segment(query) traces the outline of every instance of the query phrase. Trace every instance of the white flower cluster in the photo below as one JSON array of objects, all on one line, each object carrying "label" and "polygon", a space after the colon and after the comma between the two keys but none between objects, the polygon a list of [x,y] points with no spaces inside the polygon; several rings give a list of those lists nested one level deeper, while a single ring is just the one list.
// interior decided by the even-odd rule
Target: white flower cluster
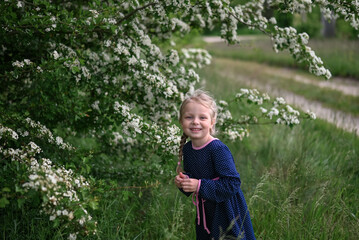
[{"label": "white flower cluster", "polygon": [[54,144],[55,144],[60,147],[59,148],[63,149],[72,150],[74,149],[70,144],[63,142],[63,140],[60,136],[54,137],[52,133],[47,127],[43,125],[39,122],[36,122],[29,118],[26,118],[25,120],[28,125],[32,128],[36,129],[37,131],[37,137],[40,138],[47,138],[49,143]]},{"label": "white flower cluster", "polygon": [[153,132],[155,140],[156,140],[159,147],[160,148],[166,152],[172,155],[177,155],[179,146],[180,146],[180,139],[181,141],[180,134],[180,129],[175,125],[168,126],[167,128],[161,128],[160,126],[156,125],[157,126],[153,126]]},{"label": "white flower cluster", "polygon": [[1,124],[0,125],[0,139],[2,139],[3,135],[7,134],[9,136],[14,140],[17,140],[19,137],[17,133],[10,128],[6,127]]},{"label": "white flower cluster", "polygon": [[359,2],[357,1],[348,1],[344,2],[340,1],[333,1],[333,2],[325,0],[313,0],[313,3],[318,5],[321,9],[321,11],[326,19],[335,19],[339,17],[342,17],[345,21],[349,22],[352,27],[357,30],[359,29]]},{"label": "white flower cluster", "polygon": [[52,55],[55,60],[57,60],[60,56],[60,55],[56,50],[52,52]]},{"label": "white flower cluster", "polygon": [[20,1],[17,1],[17,7],[19,8],[23,8],[25,6],[24,2]]},{"label": "white flower cluster", "polygon": [[266,101],[270,100],[270,98],[268,94],[264,93],[261,95],[257,89],[245,89],[241,88],[239,93],[236,94],[236,98],[239,99],[247,99],[249,102],[254,103],[258,105],[261,105]]},{"label": "white flower cluster", "polygon": [[[135,138],[137,134],[141,134],[142,132],[142,128],[146,127],[147,129],[150,125],[144,122],[142,117],[134,113],[131,113],[130,110],[131,110],[128,104],[123,102],[122,104],[116,101],[114,106],[115,112],[119,113],[124,119],[121,124],[123,133],[130,137]],[[122,138],[120,138],[119,135],[117,140]]]},{"label": "white flower cluster", "polygon": [[169,56],[168,57],[168,61],[172,64],[170,65],[176,66],[178,64],[180,59],[179,58],[178,53],[177,51],[172,49]]},{"label": "white flower cluster", "polygon": [[20,68],[22,68],[26,65],[29,65],[33,63],[33,61],[32,63],[29,59],[25,59],[22,61],[18,61],[18,60],[12,63],[12,66]]},{"label": "white flower cluster", "polygon": [[309,110],[307,110],[306,115],[311,119],[315,120],[316,118],[316,114],[313,112]]},{"label": "white flower cluster", "polygon": [[310,47],[305,45],[308,43],[309,36],[305,33],[297,35],[296,29],[289,27],[282,28],[275,26],[276,33],[272,37],[274,44],[274,48],[276,52],[280,49],[288,48],[292,55],[296,58],[302,61],[306,61],[309,65],[309,71],[314,74],[318,76],[323,76],[328,79],[331,77],[330,71],[323,66],[323,62],[320,57],[317,57],[314,51]]},{"label": "white flower cluster", "polygon": [[138,145],[138,142],[136,138],[133,138],[129,136],[124,136],[122,135],[118,132],[114,132],[112,133],[113,137],[110,142],[110,145],[116,146],[120,144],[121,144],[124,146],[125,146],[126,151],[130,151],[134,146]]},{"label": "white flower cluster", "polygon": [[[67,46],[61,43],[59,44],[51,43],[53,44],[50,44],[52,49],[56,49],[50,53],[52,57],[56,60],[65,60],[63,63],[75,76],[77,82],[81,80],[82,79],[91,79],[92,75],[90,70],[91,64],[87,66],[81,63],[76,52],[70,47]],[[93,57],[94,61],[98,61],[101,62],[98,57],[94,56],[91,51],[87,50],[89,51],[85,51],[85,54],[89,54],[90,56],[88,57]]]},{"label": "white flower cluster", "polygon": [[[23,59],[25,60],[21,61],[16,60],[16,61],[12,63],[12,66],[19,68],[23,68],[25,66],[30,66],[35,64],[30,60],[28,59]],[[43,71],[41,67],[37,65],[36,70],[38,73],[42,73]],[[31,82],[30,80],[29,82]]]},{"label": "white flower cluster", "polygon": [[[230,140],[234,140],[238,139],[241,140],[250,134],[246,128],[249,124],[254,124],[261,123],[260,118],[273,120],[269,123],[281,124],[291,126],[296,125],[300,123],[299,119],[300,113],[289,105],[287,105],[285,100],[281,97],[277,97],[272,103],[272,105],[269,109],[264,107],[269,103],[263,104],[271,99],[266,93],[262,94],[256,89],[240,89],[240,92],[236,94],[234,99],[232,101],[244,100],[249,104],[254,104],[258,106],[259,114],[257,112],[253,113],[249,113],[249,115],[244,115],[237,119],[233,119],[228,110],[228,103],[224,101],[219,101],[218,108],[218,118],[217,122],[220,128],[222,128],[223,132]],[[307,115],[310,119],[315,119],[315,114],[309,111],[308,110]]]},{"label": "white flower cluster", "polygon": [[96,100],[92,105],[91,103],[91,107],[95,110],[100,111],[99,105],[100,101],[98,100]]},{"label": "white flower cluster", "polygon": [[50,13],[47,17],[49,17],[49,22],[50,20],[51,25],[50,27],[46,27],[45,30],[47,32],[53,31],[55,30],[57,26],[56,21],[57,23],[57,18]]},{"label": "white flower cluster", "polygon": [[227,128],[224,132],[225,135],[232,141],[238,140],[242,141],[244,137],[248,137],[249,135],[249,133],[247,129],[240,127],[236,127],[232,126],[231,128]]},{"label": "white flower cluster", "polygon": [[[43,202],[42,203],[42,212],[50,216],[48,220],[53,221],[58,218],[61,221],[74,223],[75,220],[79,227],[80,228],[85,227],[88,221],[93,219],[83,207],[77,191],[79,189],[89,188],[89,184],[83,176],[75,176],[72,170],[68,170],[63,167],[56,167],[51,160],[44,158],[37,159],[37,154],[42,152],[41,148],[34,142],[29,142],[28,144],[20,149],[9,148],[5,146],[0,148],[0,154],[10,158],[13,161],[19,162],[23,164],[27,167],[28,181],[22,184],[25,191],[33,190],[41,193]],[[7,137],[7,132],[10,137],[16,140],[18,139],[16,132],[9,128],[0,125],[0,138]],[[79,219],[74,216],[74,211],[79,208],[81,209],[83,213]],[[45,127],[40,129],[44,137],[45,134],[52,136]],[[27,119],[32,127],[37,128],[39,124]],[[60,148],[63,143],[61,138],[55,138]],[[77,236],[78,232],[72,234],[73,238]]]},{"label": "white flower cluster", "polygon": [[97,10],[89,10],[92,14],[94,18],[98,18],[99,14]]},{"label": "white flower cluster", "polygon": [[274,116],[276,119],[276,124],[296,125],[300,123],[299,118],[300,114],[299,111],[295,110],[289,105],[287,105],[284,99],[280,97],[281,98],[276,98],[276,99],[273,103],[273,107],[268,111],[267,109],[263,108],[261,108],[262,113],[271,120]]},{"label": "white flower cluster", "polygon": [[190,29],[189,25],[181,20],[177,18],[172,18],[171,21],[171,29],[174,30],[175,30],[177,26],[179,30],[179,31],[183,33],[188,33]]},{"label": "white flower cluster", "polygon": [[222,100],[221,99],[218,103],[217,109],[218,109],[217,117],[216,122],[217,124],[221,125],[226,121],[232,119],[232,115],[230,111],[229,111],[227,107],[228,107],[228,103],[226,101]]},{"label": "white flower cluster", "polygon": [[[78,196],[76,189],[85,188],[89,188],[89,184],[83,176],[76,177],[71,169],[69,171],[63,167],[56,168],[49,159],[41,158],[39,162],[34,158],[30,158],[29,175],[29,180],[21,185],[28,191],[29,190],[41,191],[47,200],[42,203],[43,212],[50,216],[49,220],[53,221],[57,218],[61,218],[63,220],[72,221],[74,218],[74,211],[70,208],[77,205],[81,206],[81,202]],[[89,221],[93,218],[88,214],[87,210],[81,207],[85,214],[81,218],[76,220],[80,226],[84,226],[85,222]]]},{"label": "white flower cluster", "polygon": [[134,113],[131,113],[129,105],[125,103],[120,104],[119,102],[115,102],[114,108],[115,112],[119,113],[124,119],[121,124],[123,133],[131,138],[125,138],[119,133],[114,133],[114,138],[113,143],[117,145],[120,140],[122,144],[123,143],[129,143],[128,139],[134,139],[138,133],[145,132],[147,136],[148,136],[156,142],[161,149],[168,153],[175,155],[177,152],[180,141],[180,137],[179,135],[180,129],[175,125],[171,125],[164,128],[160,126],[154,122],[151,125],[145,122],[142,117]]},{"label": "white flower cluster", "polygon": [[206,65],[209,65],[211,62],[212,57],[211,56],[208,52],[209,51],[202,49],[191,48],[187,49],[181,49],[181,51],[183,55],[182,60],[184,64],[194,68],[201,68]]}]

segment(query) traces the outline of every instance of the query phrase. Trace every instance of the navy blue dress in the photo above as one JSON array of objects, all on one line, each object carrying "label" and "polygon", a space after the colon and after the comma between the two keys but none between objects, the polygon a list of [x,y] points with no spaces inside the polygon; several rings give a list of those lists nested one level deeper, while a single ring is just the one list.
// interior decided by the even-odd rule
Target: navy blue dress
[{"label": "navy blue dress", "polygon": [[[191,141],[187,142],[183,149],[183,161],[185,174],[192,178],[200,180],[198,190],[193,194],[192,198],[197,207],[196,234],[198,240],[217,239],[226,235],[225,239],[234,239],[251,240],[255,238],[250,216],[244,196],[240,188],[241,182],[239,174],[236,170],[232,154],[227,146],[218,139],[215,139],[200,148],[194,148]],[[188,196],[192,193],[186,193],[180,190]]]}]

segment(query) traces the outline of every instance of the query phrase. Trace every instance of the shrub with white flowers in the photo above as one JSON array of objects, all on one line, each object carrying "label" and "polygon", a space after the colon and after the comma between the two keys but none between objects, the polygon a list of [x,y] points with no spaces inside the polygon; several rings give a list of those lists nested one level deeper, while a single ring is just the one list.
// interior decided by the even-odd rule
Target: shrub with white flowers
[{"label": "shrub with white flowers", "polygon": [[[41,157],[42,149],[33,141],[28,142],[29,137],[31,139],[41,138],[49,143],[53,143],[59,152],[64,149],[69,150],[74,149],[68,144],[63,142],[62,138],[58,137],[54,139],[53,135],[46,127],[27,118],[23,123],[25,127],[27,122],[29,128],[25,130],[20,128],[16,131],[4,126],[0,122],[0,155],[9,162],[5,165],[9,167],[21,165],[20,170],[4,171],[8,174],[12,174],[12,178],[17,178],[21,181],[15,183],[16,190],[17,204],[19,206],[25,205],[25,201],[33,202],[38,198],[42,199],[39,212],[48,215],[48,220],[54,222],[54,227],[61,225],[65,225],[69,232],[69,236],[76,237],[80,232],[86,235],[91,234],[96,234],[96,223],[85,208],[91,199],[84,197],[86,191],[89,191],[89,182],[82,176],[73,172],[71,169],[67,169],[63,166],[57,166],[49,159]],[[3,195],[2,202],[3,207],[11,203]],[[20,142],[22,145],[16,148],[16,142]],[[3,179],[1,183],[6,185],[8,183]]]},{"label": "shrub with white flowers", "polygon": [[[177,125],[178,107],[187,92],[192,91],[199,79],[196,69],[210,64],[212,58],[205,50],[192,48],[182,49],[176,46],[175,40],[196,28],[211,28],[216,25],[221,27],[221,37],[231,44],[237,43],[237,26],[242,23],[252,29],[257,29],[268,35],[273,41],[275,52],[287,49],[297,60],[307,63],[310,72],[327,78],[331,76],[321,59],[307,45],[310,37],[305,33],[299,33],[293,28],[278,27],[275,17],[265,18],[265,4],[287,13],[310,11],[313,5],[321,6],[327,17],[342,17],[358,31],[358,1],[333,2],[325,1],[272,1],[256,0],[233,6],[226,0],[196,1],[184,0],[118,1],[49,1],[45,0],[29,1],[5,0],[0,3],[0,128],[1,190],[0,207],[4,214],[9,206],[20,211],[25,204],[36,208],[57,226],[64,226],[70,239],[96,232],[96,220],[91,218],[91,209],[96,209],[94,201],[87,191],[91,190],[91,179],[100,179],[113,173],[124,183],[136,184],[140,181],[169,176],[173,173],[173,163],[179,142],[180,130]],[[241,89],[230,103],[244,103],[253,105],[253,113],[234,118],[229,110],[227,102],[219,101],[218,129],[222,135],[232,140],[241,139],[249,135],[248,124],[271,123],[293,126],[299,123],[299,113],[279,98],[270,103],[269,97],[251,89]],[[309,111],[305,116],[314,119],[315,115]],[[36,198],[40,201],[39,205],[31,201]]]}]

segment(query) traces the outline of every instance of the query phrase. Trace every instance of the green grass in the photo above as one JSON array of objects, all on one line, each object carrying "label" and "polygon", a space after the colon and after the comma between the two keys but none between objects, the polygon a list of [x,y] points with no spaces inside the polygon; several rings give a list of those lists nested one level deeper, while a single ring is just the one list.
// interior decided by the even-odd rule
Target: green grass
[{"label": "green grass", "polygon": [[[206,48],[213,56],[246,60],[270,64],[272,65],[292,67],[303,69],[307,71],[308,67],[295,61],[288,51],[276,53],[273,50],[271,41],[267,36],[262,36],[255,40],[243,41],[238,45],[228,46],[223,43],[206,44]],[[357,57],[359,53],[359,40],[331,39],[310,39],[309,45],[323,61],[325,66],[330,70],[333,76],[338,76],[359,78],[359,61]]]},{"label": "green grass", "polygon": [[[131,192],[130,196],[126,201],[122,198],[116,198],[114,194],[109,194],[106,199],[102,199],[101,208],[96,217],[99,219],[99,235],[101,239],[193,239],[195,235],[194,231],[190,227],[187,222],[193,212],[189,206],[185,209],[185,200],[174,187],[175,186],[162,183],[159,188],[142,190],[143,195],[139,196],[139,191],[134,189],[130,190]],[[117,195],[122,196],[121,191]]]}]

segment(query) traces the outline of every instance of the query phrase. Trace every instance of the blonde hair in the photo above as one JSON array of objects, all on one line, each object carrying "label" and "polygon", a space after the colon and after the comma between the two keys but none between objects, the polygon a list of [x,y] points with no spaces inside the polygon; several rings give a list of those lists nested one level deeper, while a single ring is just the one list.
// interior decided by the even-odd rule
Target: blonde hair
[{"label": "blonde hair", "polygon": [[[182,102],[179,113],[179,121],[181,122],[183,116],[184,110],[185,107],[188,103],[193,102],[199,103],[211,110],[211,120],[215,122],[215,121],[217,117],[217,106],[214,98],[207,92],[200,89],[198,89],[191,94],[187,95],[183,102]],[[178,165],[176,171],[178,174],[183,171],[181,167],[181,164],[183,156],[183,148],[185,144],[188,137],[184,132],[181,138],[178,156]],[[210,130],[210,134],[213,135],[215,134],[215,124],[213,124],[213,126]]]}]

